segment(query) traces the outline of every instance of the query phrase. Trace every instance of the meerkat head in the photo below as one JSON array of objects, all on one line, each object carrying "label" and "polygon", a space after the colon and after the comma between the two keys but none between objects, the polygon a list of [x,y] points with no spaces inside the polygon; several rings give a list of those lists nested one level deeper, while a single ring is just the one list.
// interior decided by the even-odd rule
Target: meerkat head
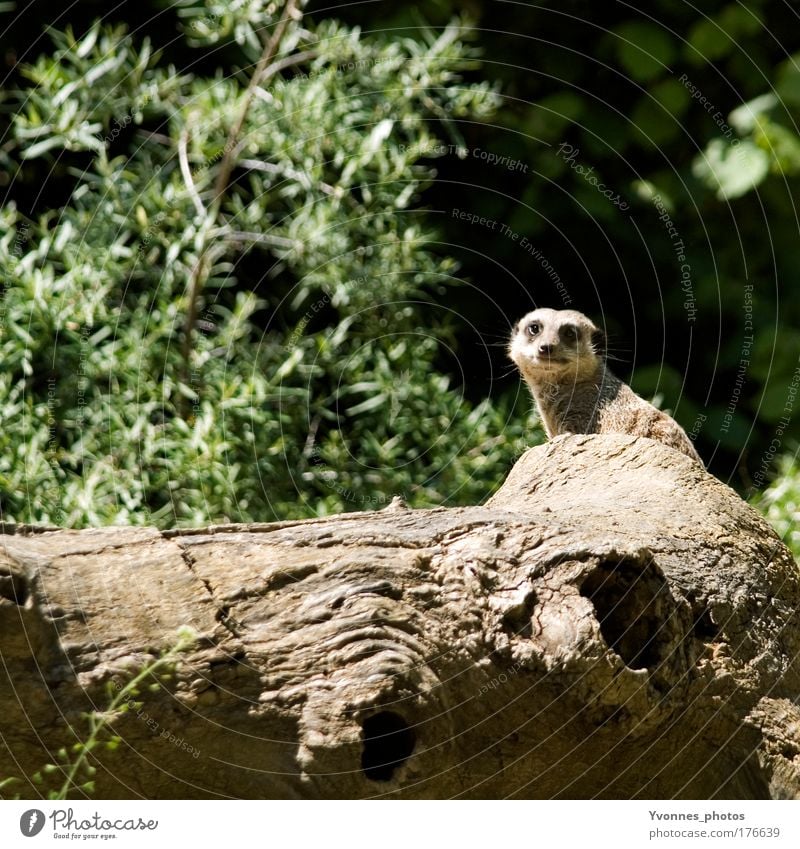
[{"label": "meerkat head", "polygon": [[603,332],[598,328],[583,314],[572,310],[557,310],[542,308],[528,313],[514,327],[508,350],[509,356],[516,365],[529,385],[574,382],[595,378],[603,356]]}]

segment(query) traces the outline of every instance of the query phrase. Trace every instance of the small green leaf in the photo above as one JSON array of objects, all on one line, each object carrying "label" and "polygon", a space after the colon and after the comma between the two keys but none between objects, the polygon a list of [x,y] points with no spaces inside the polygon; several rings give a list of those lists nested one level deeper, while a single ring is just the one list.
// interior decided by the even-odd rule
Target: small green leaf
[{"label": "small green leaf", "polygon": [[800,171],[800,137],[793,131],[773,121],[763,118],[759,123],[758,130],[755,136],[755,140],[759,147],[769,155],[773,172],[789,175],[793,175]]},{"label": "small green leaf", "polygon": [[85,58],[93,48],[97,40],[101,27],[100,23],[96,22],[85,37],[77,46],[75,53],[80,58]]},{"label": "small green leaf", "polygon": [[386,404],[388,397],[385,393],[379,393],[369,398],[364,401],[349,408],[346,411],[348,415],[356,415],[376,409]]},{"label": "small green leaf", "polygon": [[695,159],[692,172],[714,191],[720,200],[729,200],[743,195],[760,184],[769,172],[769,156],[752,142],[745,140],[736,145],[731,145],[721,139],[714,139],[708,145],[704,153]]},{"label": "small green leaf", "polygon": [[674,202],[670,194],[652,182],[647,180],[635,180],[631,185],[634,192],[640,199],[651,203],[657,200],[669,212],[673,212],[675,208]]},{"label": "small green leaf", "polygon": [[713,20],[701,19],[689,30],[688,45],[686,49],[688,60],[696,65],[715,61],[730,53],[734,43],[731,39]]},{"label": "small green leaf", "polygon": [[394,121],[390,119],[384,119],[375,126],[368,137],[364,145],[363,150],[364,154],[372,155],[380,148],[391,133],[394,125]]},{"label": "small green leaf", "polygon": [[776,106],[779,100],[773,93],[768,93],[743,104],[732,111],[728,118],[729,123],[742,135],[749,133],[756,127],[759,117]]},{"label": "small green leaf", "polygon": [[757,35],[763,28],[763,22],[759,12],[751,6],[740,5],[736,2],[724,8],[718,18],[720,25],[733,39],[738,40],[745,36]]},{"label": "small green leaf", "polygon": [[676,53],[673,38],[663,29],[653,24],[640,21],[625,22],[615,29],[617,55],[620,63],[634,80],[642,82],[650,81],[665,72],[674,59]]},{"label": "small green leaf", "polygon": [[583,99],[569,91],[560,91],[543,98],[526,110],[524,120],[524,129],[531,137],[547,140],[562,138],[568,127],[579,119],[585,107]]},{"label": "small green leaf", "polygon": [[669,78],[653,86],[650,91],[653,98],[668,112],[677,117],[684,113],[691,99],[690,93],[686,87],[675,78]]},{"label": "small green leaf", "polygon": [[52,136],[22,150],[21,154],[21,158],[26,160],[35,158],[56,147],[63,145],[63,140],[58,137]]}]

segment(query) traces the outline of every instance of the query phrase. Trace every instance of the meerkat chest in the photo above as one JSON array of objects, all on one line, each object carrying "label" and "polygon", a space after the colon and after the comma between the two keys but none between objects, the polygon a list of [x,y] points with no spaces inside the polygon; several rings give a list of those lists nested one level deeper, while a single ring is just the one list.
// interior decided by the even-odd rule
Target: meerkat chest
[{"label": "meerkat chest", "polygon": [[537,406],[547,433],[549,437],[566,433],[588,433],[597,432],[597,423],[601,408],[599,387],[595,384],[579,383],[549,385],[540,393],[536,393]]}]

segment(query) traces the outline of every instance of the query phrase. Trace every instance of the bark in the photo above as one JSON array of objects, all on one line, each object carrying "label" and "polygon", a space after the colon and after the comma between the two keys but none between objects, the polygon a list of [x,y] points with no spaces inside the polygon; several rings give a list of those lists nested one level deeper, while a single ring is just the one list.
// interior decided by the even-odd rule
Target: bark
[{"label": "bark", "polygon": [[800,798],[800,580],[792,557],[765,521],[728,488],[677,451],[645,439],[607,435],[562,437],[525,453],[495,496],[484,507],[356,513],[316,520],[161,532],[153,529],[113,528],[77,531],[5,526],[0,557],[0,776],[21,780],[3,792],[31,797],[43,791],[27,780],[61,748],[87,737],[86,711],[105,709],[114,690],[173,644],[179,627],[189,625],[198,636],[168,677],[158,675],[129,710],[111,716],[110,727],[123,741],[115,751],[97,750],[97,796],[107,798],[289,797]]}]

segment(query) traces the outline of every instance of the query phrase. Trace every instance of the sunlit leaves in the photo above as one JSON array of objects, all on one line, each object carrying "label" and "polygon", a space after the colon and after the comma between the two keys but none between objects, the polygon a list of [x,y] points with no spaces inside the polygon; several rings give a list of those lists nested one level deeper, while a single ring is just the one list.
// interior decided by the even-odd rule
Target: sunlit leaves
[{"label": "sunlit leaves", "polygon": [[[430,235],[410,208],[431,175],[421,164],[441,138],[457,136],[451,117],[486,118],[498,102],[490,86],[462,83],[460,73],[475,64],[460,25],[420,33],[420,40],[370,38],[331,22],[290,26],[279,55],[302,57],[259,89],[248,111],[234,156],[232,179],[213,223],[197,206],[210,206],[231,127],[241,113],[247,79],[224,66],[205,78],[180,76],[125,29],[95,26],[81,36],[54,33],[55,49],[30,67],[12,119],[14,168],[42,168],[68,151],[94,154],[88,167],[73,168],[69,201],[27,222],[10,205],[0,211],[0,265],[5,281],[0,347],[5,367],[0,375],[0,506],[4,518],[79,526],[109,523],[171,525],[300,516],[377,505],[401,490],[417,505],[479,500],[487,496],[519,449],[521,435],[492,404],[476,410],[434,366],[449,328],[436,309],[436,293],[453,278],[454,262],[430,250]],[[269,2],[180,3],[178,10],[189,45],[225,42],[245,68],[279,10]],[[207,264],[195,322],[187,332],[190,281],[199,261]]]},{"label": "sunlit leaves", "polygon": [[695,160],[694,173],[716,192],[717,197],[722,200],[732,199],[741,196],[755,187],[766,177],[769,171],[769,156],[752,142],[743,141],[736,145],[732,145],[721,139],[714,139],[707,147],[704,153]]}]

